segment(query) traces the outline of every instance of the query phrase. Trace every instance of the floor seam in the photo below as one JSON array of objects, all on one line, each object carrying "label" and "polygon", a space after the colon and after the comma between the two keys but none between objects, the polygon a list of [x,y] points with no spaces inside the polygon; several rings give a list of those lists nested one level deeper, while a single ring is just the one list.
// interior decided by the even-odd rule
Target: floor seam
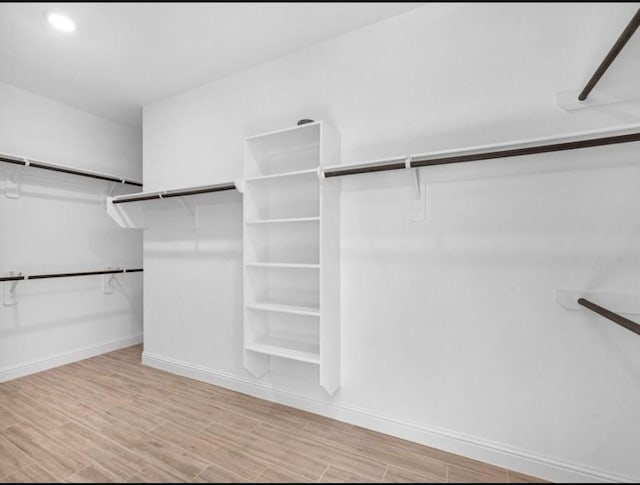
[{"label": "floor seam", "polygon": [[330,468],[331,464],[328,464],[326,468],[325,468],[323,472],[320,476],[316,481],[317,482],[321,482],[321,481],[328,470]]},{"label": "floor seam", "polygon": [[390,466],[390,464],[387,464],[381,480],[381,482],[384,482]]}]

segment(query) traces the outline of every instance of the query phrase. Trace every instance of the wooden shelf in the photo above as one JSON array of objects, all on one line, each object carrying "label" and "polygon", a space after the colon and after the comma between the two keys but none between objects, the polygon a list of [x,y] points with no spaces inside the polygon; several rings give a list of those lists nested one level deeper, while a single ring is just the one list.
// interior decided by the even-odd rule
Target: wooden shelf
[{"label": "wooden shelf", "polygon": [[266,263],[254,262],[252,263],[246,263],[246,266],[251,267],[279,268],[284,268],[307,269],[319,269],[321,265],[317,264],[311,264],[289,263]]},{"label": "wooden shelf", "polygon": [[310,363],[319,365],[320,361],[319,345],[304,342],[287,340],[269,336],[265,336],[246,346],[246,350],[272,356],[280,357],[298,361]]},{"label": "wooden shelf", "polygon": [[320,310],[318,306],[310,306],[290,305],[273,303],[263,302],[257,302],[253,303],[249,303],[245,306],[251,309],[272,312],[286,313],[310,316],[320,316]]},{"label": "wooden shelf", "polygon": [[268,219],[255,219],[246,221],[246,224],[269,224],[292,223],[319,222],[321,217],[316,216],[314,217],[288,218]]}]

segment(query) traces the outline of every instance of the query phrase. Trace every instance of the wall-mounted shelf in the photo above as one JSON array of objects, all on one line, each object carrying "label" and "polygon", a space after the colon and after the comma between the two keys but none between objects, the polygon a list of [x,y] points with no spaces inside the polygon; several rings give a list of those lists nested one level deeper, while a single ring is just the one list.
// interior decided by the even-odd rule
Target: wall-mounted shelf
[{"label": "wall-mounted shelf", "polygon": [[269,371],[272,357],[319,366],[319,384],[331,395],[340,385],[339,245],[339,194],[334,184],[323,185],[321,173],[323,167],[338,160],[339,139],[336,133],[322,121],[247,138],[245,144],[244,226],[244,366],[257,378]]},{"label": "wall-mounted shelf", "polygon": [[409,169],[416,169],[437,166],[525,156],[576,150],[620,144],[640,142],[640,124],[635,123],[612,129],[587,131],[558,136],[534,138],[523,140],[460,148],[408,155],[404,155],[373,161],[349,164],[340,164],[323,168],[322,175],[325,178]]},{"label": "wall-mounted shelf", "polygon": [[[238,188],[234,182],[225,183],[150,192],[142,192],[130,195],[111,197],[107,199],[107,213],[123,228],[145,228],[145,208],[162,204],[163,200],[172,199],[176,201],[196,219],[196,228],[198,215],[197,210],[198,204],[206,200],[207,195],[218,198],[220,192],[233,192]],[[181,199],[185,197],[190,197],[189,205]]]},{"label": "wall-mounted shelf", "polygon": [[154,200],[196,195],[237,189],[234,182],[201,186],[152,192],[143,192],[132,195],[117,196],[112,198],[112,204],[119,204],[144,201],[149,200]]},{"label": "wall-mounted shelf", "polygon": [[71,167],[33,160],[10,155],[0,154],[0,162],[6,163],[27,168],[32,168],[62,173],[111,182],[116,183],[142,187],[142,183],[137,181],[102,173],[79,169]]}]

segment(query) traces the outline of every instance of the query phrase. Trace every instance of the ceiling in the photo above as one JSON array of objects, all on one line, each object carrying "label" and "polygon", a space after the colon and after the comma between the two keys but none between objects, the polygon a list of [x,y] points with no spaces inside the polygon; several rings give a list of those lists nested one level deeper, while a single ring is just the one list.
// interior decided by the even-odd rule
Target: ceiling
[{"label": "ceiling", "polygon": [[[350,31],[417,7],[420,3],[0,3],[0,80],[113,120],[136,126],[141,125],[141,107],[151,102]],[[67,35],[48,26],[45,14],[52,11],[65,13],[77,23],[77,31]]]}]

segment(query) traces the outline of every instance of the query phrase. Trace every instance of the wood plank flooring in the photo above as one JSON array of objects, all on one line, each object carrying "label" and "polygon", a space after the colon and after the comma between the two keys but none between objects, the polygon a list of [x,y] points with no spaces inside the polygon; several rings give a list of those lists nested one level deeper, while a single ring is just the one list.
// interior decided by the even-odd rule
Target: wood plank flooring
[{"label": "wood plank flooring", "polygon": [[0,482],[199,482],[497,482],[512,483],[543,482],[535,478],[410,442],[140,365],[142,346],[135,346],[0,384]]}]

